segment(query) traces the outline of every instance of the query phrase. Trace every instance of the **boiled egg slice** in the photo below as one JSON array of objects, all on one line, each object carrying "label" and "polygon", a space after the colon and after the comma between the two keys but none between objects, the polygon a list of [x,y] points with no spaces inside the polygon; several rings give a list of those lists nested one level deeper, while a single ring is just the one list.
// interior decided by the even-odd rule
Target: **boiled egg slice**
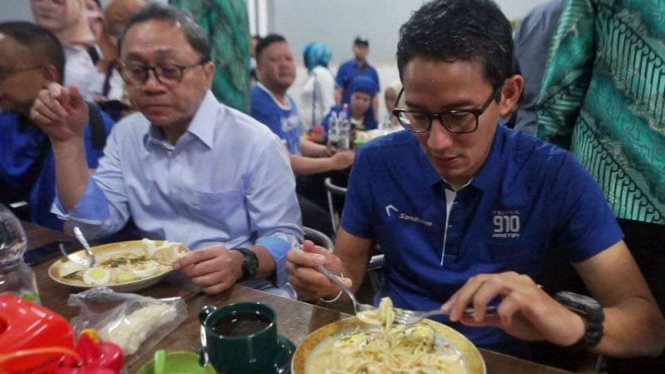
[{"label": "boiled egg slice", "polygon": [[83,280],[86,284],[91,285],[104,285],[108,283],[111,277],[110,272],[102,268],[92,267],[94,268],[87,269],[83,274]]},{"label": "boiled egg slice", "polygon": [[119,283],[125,283],[133,281],[138,279],[138,277],[134,274],[131,272],[126,272],[119,275],[118,274],[117,281]]},{"label": "boiled egg slice", "polygon": [[148,261],[143,264],[139,265],[132,269],[132,273],[139,278],[146,278],[154,275],[159,272],[159,266],[157,262],[153,261]]}]

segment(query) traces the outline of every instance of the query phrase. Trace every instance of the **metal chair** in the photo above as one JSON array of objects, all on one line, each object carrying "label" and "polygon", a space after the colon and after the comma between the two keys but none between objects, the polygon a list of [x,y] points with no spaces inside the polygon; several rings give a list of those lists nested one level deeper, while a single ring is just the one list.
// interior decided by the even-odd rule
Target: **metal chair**
[{"label": "metal chair", "polygon": [[332,252],[334,248],[333,240],[323,233],[317,230],[307,227],[303,227],[304,237],[307,240],[311,240],[315,244],[324,248]]},{"label": "metal chair", "polygon": [[347,189],[333,184],[331,178],[327,177],[324,181],[324,186],[325,186],[328,204],[328,209],[330,214],[332,225],[333,233],[337,234],[337,229],[340,223],[341,213],[335,210],[334,197],[342,198],[346,196]]}]

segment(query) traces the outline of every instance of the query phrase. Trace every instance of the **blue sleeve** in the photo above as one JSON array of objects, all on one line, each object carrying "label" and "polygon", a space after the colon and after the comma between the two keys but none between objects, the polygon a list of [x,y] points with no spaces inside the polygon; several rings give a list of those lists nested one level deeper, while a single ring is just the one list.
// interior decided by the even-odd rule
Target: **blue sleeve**
[{"label": "blue sleeve", "polygon": [[344,89],[345,87],[345,81],[344,77],[345,73],[345,68],[346,64],[342,64],[338,70],[335,78],[336,88]]},{"label": "blue sleeve", "polygon": [[257,93],[252,93],[251,110],[251,115],[253,118],[267,126],[274,133],[282,139],[285,138],[281,128],[280,114],[273,110],[272,109],[272,103],[268,103],[260,98]]},{"label": "blue sleeve", "polygon": [[608,248],[623,239],[623,234],[611,209],[603,193],[593,178],[579,161],[572,157],[569,153],[559,173],[559,180],[565,180],[554,199],[562,205],[562,209],[559,219],[560,232],[556,241],[565,251],[570,262],[577,263],[588,259]]},{"label": "blue sleeve", "polygon": [[376,69],[374,68],[372,68],[372,78],[374,79],[377,86],[376,94],[379,94],[381,90],[380,87],[380,83],[378,73]]},{"label": "blue sleeve", "polygon": [[341,224],[342,228],[349,233],[357,237],[368,239],[373,239],[375,235],[373,220],[372,205],[374,195],[371,187],[372,173],[370,163],[364,149],[359,148],[349,179]]},{"label": "blue sleeve", "polygon": [[247,186],[247,208],[251,225],[251,231],[257,233],[256,245],[265,247],[274,258],[276,266],[276,285],[281,286],[287,282],[288,276],[284,266],[286,262],[288,251],[302,241],[303,235],[300,225],[301,215],[295,192],[295,178],[290,165],[289,156],[286,149],[276,137],[270,136],[270,141],[262,147],[262,152],[255,157],[251,171],[244,180]]}]

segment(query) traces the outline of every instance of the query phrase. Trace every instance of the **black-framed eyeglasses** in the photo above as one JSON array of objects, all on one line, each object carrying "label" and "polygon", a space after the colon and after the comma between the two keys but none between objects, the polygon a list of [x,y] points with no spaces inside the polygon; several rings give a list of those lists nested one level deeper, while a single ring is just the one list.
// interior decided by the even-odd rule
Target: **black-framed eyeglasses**
[{"label": "black-framed eyeglasses", "polygon": [[29,71],[38,70],[43,68],[43,66],[38,66],[34,67],[21,69],[11,70],[0,69],[0,82],[16,74]]},{"label": "black-framed eyeglasses", "polygon": [[178,85],[182,80],[186,70],[202,65],[208,62],[207,60],[202,60],[197,63],[190,65],[166,64],[160,64],[155,66],[138,64],[131,63],[127,64],[119,63],[119,69],[122,77],[126,84],[136,86],[144,84],[149,80],[151,70],[159,83],[169,86]]},{"label": "black-framed eyeglasses", "polygon": [[[484,113],[491,103],[496,97],[502,86],[501,85],[494,90],[489,98],[484,102],[480,108],[468,109],[453,109],[444,111],[437,113],[433,113],[422,110],[398,109],[394,109],[392,113],[396,116],[399,122],[406,130],[416,133],[422,133],[430,131],[434,119],[437,117],[444,127],[452,133],[459,134],[471,133],[477,130],[479,117]],[[397,98],[396,103],[400,103],[399,102],[403,93],[403,88]]]}]

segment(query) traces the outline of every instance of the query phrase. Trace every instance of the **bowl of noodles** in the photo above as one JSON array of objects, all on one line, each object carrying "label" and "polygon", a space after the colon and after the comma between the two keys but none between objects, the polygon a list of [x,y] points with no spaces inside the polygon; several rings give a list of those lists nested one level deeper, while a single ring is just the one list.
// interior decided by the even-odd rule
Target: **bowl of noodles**
[{"label": "bowl of noodles", "polygon": [[[190,250],[181,243],[143,239],[144,240],[128,241],[108,244],[92,247],[96,262],[94,266],[87,267],[64,257],[54,262],[49,268],[48,273],[51,279],[61,284],[77,288],[108,287],[118,292],[132,292],[147,288],[161,281],[172,270],[172,263],[186,255]],[[73,259],[85,260],[87,255],[86,251],[82,250],[69,255]]]},{"label": "bowl of noodles", "polygon": [[416,324],[405,326],[391,324],[392,304],[389,299],[384,299],[376,311],[359,313],[356,317],[340,320],[322,327],[309,335],[297,349],[292,362],[292,374],[360,374],[407,373],[486,374],[486,369],[481,354],[475,346],[460,333],[440,323],[430,320],[424,320]]}]

